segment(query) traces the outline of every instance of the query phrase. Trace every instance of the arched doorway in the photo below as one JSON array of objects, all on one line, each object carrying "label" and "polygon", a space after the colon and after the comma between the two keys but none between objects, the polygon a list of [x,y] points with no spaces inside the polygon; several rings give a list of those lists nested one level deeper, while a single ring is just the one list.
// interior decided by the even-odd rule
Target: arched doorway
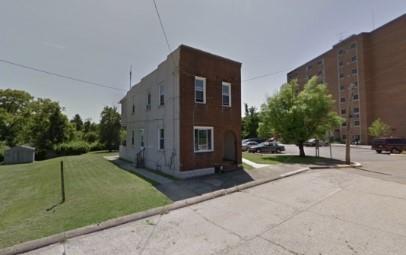
[{"label": "arched doorway", "polygon": [[236,153],[236,146],[237,146],[236,142],[236,138],[233,132],[231,131],[226,131],[224,135],[224,147],[223,145],[224,150],[223,159],[227,161],[231,161],[235,162],[237,160]]}]

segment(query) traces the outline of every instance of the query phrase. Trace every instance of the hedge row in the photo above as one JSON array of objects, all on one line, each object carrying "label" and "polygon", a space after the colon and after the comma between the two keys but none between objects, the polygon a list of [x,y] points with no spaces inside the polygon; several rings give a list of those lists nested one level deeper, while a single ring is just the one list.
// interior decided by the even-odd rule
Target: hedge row
[{"label": "hedge row", "polygon": [[86,153],[90,151],[104,150],[105,146],[104,145],[97,142],[90,144],[87,143],[83,141],[72,141],[74,142],[65,143],[59,144],[61,145],[56,146],[55,151],[56,154],[61,155],[78,155]]}]

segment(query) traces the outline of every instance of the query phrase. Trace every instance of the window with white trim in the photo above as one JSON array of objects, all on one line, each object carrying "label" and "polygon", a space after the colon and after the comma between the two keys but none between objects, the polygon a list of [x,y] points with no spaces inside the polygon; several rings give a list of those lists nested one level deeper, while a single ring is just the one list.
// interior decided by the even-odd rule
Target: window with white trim
[{"label": "window with white trim", "polygon": [[205,104],[206,102],[206,78],[202,77],[195,76],[195,80],[194,84],[195,90],[195,103],[201,103]]},{"label": "window with white trim", "polygon": [[139,129],[140,139],[140,146],[143,147],[144,147],[145,143],[144,145],[144,129]]},{"label": "window with white trim", "polygon": [[231,83],[226,82],[222,82],[222,105],[224,106],[231,107]]},{"label": "window with white trim", "polygon": [[213,127],[194,127],[194,152],[208,152],[213,151]]},{"label": "window with white trim", "polygon": [[165,137],[164,130],[163,128],[159,128],[158,133],[159,146],[159,150],[164,150],[165,148]]},{"label": "window with white trim", "polygon": [[160,96],[159,101],[159,105],[162,106],[165,104],[165,90],[164,85],[160,85],[159,88],[159,94]]}]

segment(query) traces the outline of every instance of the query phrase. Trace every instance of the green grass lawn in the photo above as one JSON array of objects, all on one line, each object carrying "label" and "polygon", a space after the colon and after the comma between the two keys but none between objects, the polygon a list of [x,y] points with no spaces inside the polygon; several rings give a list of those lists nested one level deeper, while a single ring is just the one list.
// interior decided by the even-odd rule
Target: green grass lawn
[{"label": "green grass lawn", "polygon": [[[171,202],[167,197],[154,188],[152,184],[132,174],[122,170],[102,157],[110,153],[95,152],[82,155],[57,158],[33,163],[34,164],[4,165],[0,166],[0,249],[22,242],[43,237],[64,231],[107,220],[113,218],[167,204]],[[52,210],[46,210],[59,203],[61,199],[60,190],[60,175],[59,165],[61,160],[64,160],[66,198],[66,202],[58,205]]]},{"label": "green grass lawn", "polygon": [[340,161],[336,160],[327,158],[310,156],[302,157],[301,157],[294,155],[272,154],[262,154],[243,152],[243,158],[245,158],[256,163],[263,164],[276,164],[280,163],[291,164],[316,164],[318,165],[336,163],[343,163]]}]

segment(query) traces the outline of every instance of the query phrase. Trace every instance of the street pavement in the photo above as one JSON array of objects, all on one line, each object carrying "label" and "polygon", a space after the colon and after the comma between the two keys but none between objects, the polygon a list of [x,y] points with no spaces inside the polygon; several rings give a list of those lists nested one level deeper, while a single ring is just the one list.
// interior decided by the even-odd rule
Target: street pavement
[{"label": "street pavement", "polygon": [[[359,171],[355,171],[356,173],[370,176],[400,183],[406,184],[406,154],[390,154],[386,153],[379,154],[370,149],[351,148],[351,161],[359,162],[363,165]],[[332,146],[332,157],[339,160],[345,160],[345,146]],[[291,154],[298,155],[298,148],[294,145],[286,145],[286,154]],[[320,147],[320,156],[330,158],[330,150],[329,146]],[[305,147],[305,153],[310,156],[315,156],[315,147]]]},{"label": "street pavement", "polygon": [[27,253],[31,255],[38,254],[99,254],[175,254],[179,255],[236,254],[318,254],[406,254],[406,185],[361,175],[354,173],[359,170],[335,169],[327,170],[314,170],[245,190],[156,216],[75,238]]}]

